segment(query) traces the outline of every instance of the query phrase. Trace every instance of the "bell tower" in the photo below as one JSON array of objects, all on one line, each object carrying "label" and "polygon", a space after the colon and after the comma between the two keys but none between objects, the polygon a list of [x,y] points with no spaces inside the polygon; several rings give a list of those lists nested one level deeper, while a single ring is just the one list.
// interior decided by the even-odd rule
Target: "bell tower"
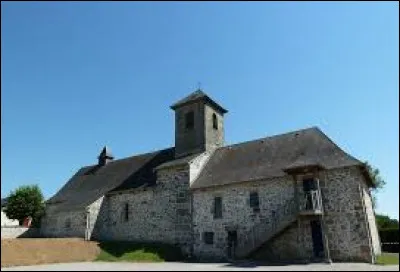
[{"label": "bell tower", "polygon": [[208,96],[200,89],[198,90],[174,104],[170,107],[175,111],[175,157],[181,157],[192,154],[199,153],[218,147],[223,146],[224,142],[224,114],[228,112]]}]

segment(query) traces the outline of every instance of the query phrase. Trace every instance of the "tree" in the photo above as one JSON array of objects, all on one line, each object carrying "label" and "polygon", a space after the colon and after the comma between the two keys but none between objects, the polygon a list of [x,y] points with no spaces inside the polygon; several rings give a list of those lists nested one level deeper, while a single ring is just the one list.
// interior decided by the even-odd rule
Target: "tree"
[{"label": "tree", "polygon": [[24,185],[11,192],[7,200],[7,203],[4,210],[8,218],[13,219],[17,219],[21,225],[26,217],[31,216],[32,218],[32,226],[39,226],[41,217],[44,213],[44,198],[42,193],[38,185]]},{"label": "tree", "polygon": [[379,169],[375,168],[372,166],[367,162],[365,162],[365,165],[370,177],[371,177],[372,184],[375,186],[370,189],[370,190],[372,198],[372,203],[374,211],[377,206],[377,197],[376,195],[379,190],[383,188],[386,184],[386,183],[380,175]]},{"label": "tree", "polygon": [[395,219],[393,219],[386,215],[380,214],[375,214],[378,230],[389,229],[398,229],[399,227],[399,221]]}]

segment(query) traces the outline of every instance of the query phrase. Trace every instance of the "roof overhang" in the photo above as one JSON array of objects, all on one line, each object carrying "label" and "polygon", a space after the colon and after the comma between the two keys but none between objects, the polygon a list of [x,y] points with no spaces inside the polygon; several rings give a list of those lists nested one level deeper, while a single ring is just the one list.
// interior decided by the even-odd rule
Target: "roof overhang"
[{"label": "roof overhang", "polygon": [[303,165],[293,166],[286,168],[282,169],[284,172],[290,175],[303,174],[318,171],[324,170],[325,169],[322,165],[318,164],[305,164]]},{"label": "roof overhang", "polygon": [[209,97],[208,96],[204,96],[202,97],[196,98],[186,102],[182,103],[177,103],[169,107],[174,110],[176,110],[176,109],[186,105],[192,104],[200,101],[204,101],[204,102],[209,104],[223,114],[227,113],[228,111],[214,101]]},{"label": "roof overhang", "polygon": [[367,184],[369,188],[376,188],[376,184],[374,184],[372,179],[369,173],[365,163],[361,163],[359,167],[363,176],[364,177]]}]

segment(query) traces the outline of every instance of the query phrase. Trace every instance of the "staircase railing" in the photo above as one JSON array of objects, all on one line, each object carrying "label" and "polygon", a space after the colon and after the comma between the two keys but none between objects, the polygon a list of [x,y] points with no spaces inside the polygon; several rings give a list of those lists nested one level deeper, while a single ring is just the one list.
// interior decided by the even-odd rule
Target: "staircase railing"
[{"label": "staircase railing", "polygon": [[312,190],[304,193],[304,197],[300,199],[299,207],[300,211],[307,211],[322,212],[322,202],[321,195],[319,190]]},{"label": "staircase railing", "polygon": [[281,231],[291,223],[296,220],[298,210],[294,198],[292,198],[279,205],[276,209],[272,211],[271,217],[265,220],[262,220],[251,228],[244,237],[238,244],[235,253],[236,257],[241,258],[246,256],[259,247],[274,236]]}]

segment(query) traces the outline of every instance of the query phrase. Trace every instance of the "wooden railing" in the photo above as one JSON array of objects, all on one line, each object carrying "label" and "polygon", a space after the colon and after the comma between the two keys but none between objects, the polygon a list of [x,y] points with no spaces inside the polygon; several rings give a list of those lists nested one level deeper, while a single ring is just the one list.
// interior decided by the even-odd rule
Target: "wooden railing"
[{"label": "wooden railing", "polygon": [[317,214],[323,212],[321,195],[319,190],[312,190],[304,194],[304,197],[299,197],[299,206],[296,206],[296,202],[294,198],[288,200],[272,211],[270,218],[262,220],[247,231],[243,239],[239,240],[235,252],[235,258],[241,258],[245,257],[276,235],[292,223],[296,221],[299,213],[310,213]]},{"label": "wooden railing", "polygon": [[294,198],[288,200],[282,204],[276,209],[271,213],[271,217],[256,224],[250,229],[241,241],[237,241],[239,242],[235,251],[235,255],[237,258],[241,258],[245,257],[253,251],[255,250],[282,230],[297,219],[297,209]]},{"label": "wooden railing", "polygon": [[311,212],[322,213],[323,209],[322,208],[322,202],[321,195],[319,190],[310,190],[312,191],[305,192],[303,198],[301,198],[299,203],[300,207],[299,208],[300,212]]}]

